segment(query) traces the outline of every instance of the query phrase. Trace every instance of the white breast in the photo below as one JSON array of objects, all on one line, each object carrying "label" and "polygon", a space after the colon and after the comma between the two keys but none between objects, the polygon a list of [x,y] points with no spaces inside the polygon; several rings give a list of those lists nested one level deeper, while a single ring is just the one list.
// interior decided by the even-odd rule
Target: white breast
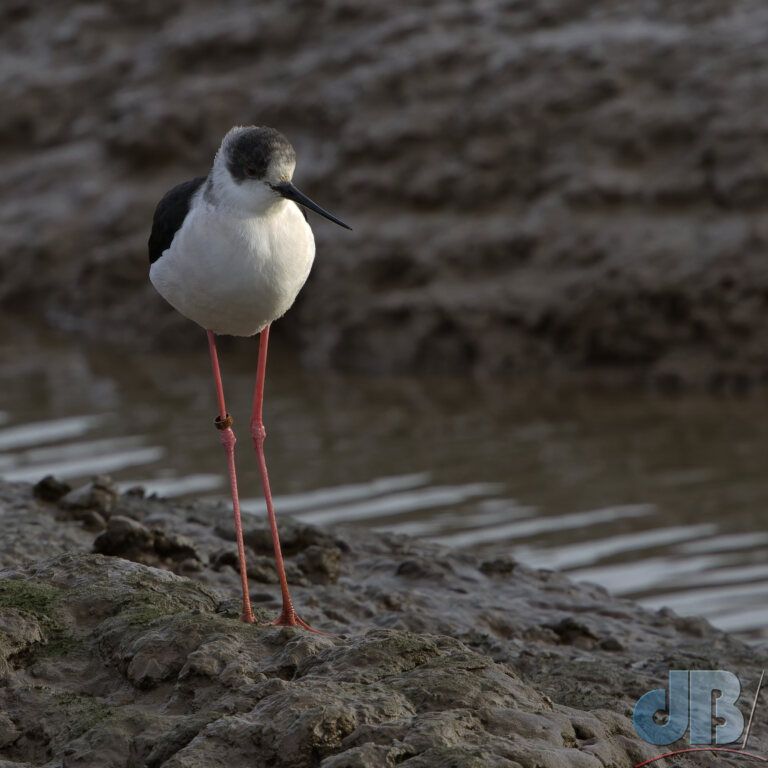
[{"label": "white breast", "polygon": [[215,209],[202,202],[193,207],[171,245],[150,268],[150,280],[161,295],[178,311],[204,328],[221,335],[252,336],[289,309],[308,276],[314,259],[315,247],[313,235],[299,208],[289,201],[281,201],[262,216],[248,217]]}]

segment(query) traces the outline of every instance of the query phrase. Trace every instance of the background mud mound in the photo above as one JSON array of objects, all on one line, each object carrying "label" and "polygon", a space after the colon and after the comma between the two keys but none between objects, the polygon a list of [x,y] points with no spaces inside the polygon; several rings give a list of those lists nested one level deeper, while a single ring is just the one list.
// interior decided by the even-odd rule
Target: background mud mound
[{"label": "background mud mound", "polygon": [[768,330],[765,199],[768,183],[762,98],[767,86],[766,4],[749,0],[662,3],[559,0],[543,3],[411,3],[407,7],[362,0],[323,3],[91,2],[44,3],[6,2],[0,12],[1,84],[7,107],[0,118],[0,305],[43,311],[51,321],[82,331],[138,341],[147,330],[167,343],[197,338],[148,286],[145,246],[153,205],[167,186],[205,171],[221,136],[231,124],[255,122],[277,125],[294,141],[300,158],[298,183],[354,225],[353,234],[316,221],[320,258],[298,310],[278,325],[302,347],[308,363],[372,370],[595,371],[668,384],[740,385],[765,377]]}]

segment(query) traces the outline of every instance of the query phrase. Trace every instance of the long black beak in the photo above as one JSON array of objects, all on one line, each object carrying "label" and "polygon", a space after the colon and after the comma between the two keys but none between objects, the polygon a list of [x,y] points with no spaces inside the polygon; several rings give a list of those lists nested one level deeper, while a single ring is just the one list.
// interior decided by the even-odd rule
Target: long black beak
[{"label": "long black beak", "polygon": [[314,202],[290,182],[285,182],[271,186],[273,189],[285,198],[293,201],[319,214],[329,220],[346,229],[351,230],[349,226],[321,207]]}]

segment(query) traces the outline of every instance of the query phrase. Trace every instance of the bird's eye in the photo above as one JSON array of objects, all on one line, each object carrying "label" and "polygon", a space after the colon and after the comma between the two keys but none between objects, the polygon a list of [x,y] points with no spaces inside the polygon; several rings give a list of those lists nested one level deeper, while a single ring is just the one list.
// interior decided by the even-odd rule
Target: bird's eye
[{"label": "bird's eye", "polygon": [[245,168],[245,175],[252,178],[257,176],[257,172],[256,168],[249,166]]}]

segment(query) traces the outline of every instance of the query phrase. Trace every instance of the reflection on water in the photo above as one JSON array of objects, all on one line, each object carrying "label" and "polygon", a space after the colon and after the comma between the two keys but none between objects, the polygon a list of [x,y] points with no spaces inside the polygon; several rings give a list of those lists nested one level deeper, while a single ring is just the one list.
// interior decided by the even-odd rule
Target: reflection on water
[{"label": "reflection on water", "polygon": [[[764,464],[768,451],[768,403],[763,395],[737,402],[696,397],[680,399],[523,389],[510,380],[483,383],[443,378],[364,378],[301,371],[275,337],[269,371],[266,410],[270,469],[280,513],[316,523],[346,523],[429,538],[450,546],[501,549],[529,564],[567,570],[574,578],[600,582],[618,594],[636,597],[650,607],[670,606],[680,613],[704,614],[719,626],[754,636],[768,636],[768,522],[765,518],[768,485]],[[14,327],[14,343],[0,348],[0,474],[9,479],[34,481],[49,473],[75,481],[98,472],[111,474],[125,487],[138,484],[163,495],[225,496],[223,457],[213,425],[214,401],[203,334],[197,354],[142,355],[89,346],[24,327]],[[229,408],[246,439],[256,347],[251,339],[221,344]],[[238,459],[243,505],[251,511],[262,512],[256,464],[247,439],[240,440]]]}]

